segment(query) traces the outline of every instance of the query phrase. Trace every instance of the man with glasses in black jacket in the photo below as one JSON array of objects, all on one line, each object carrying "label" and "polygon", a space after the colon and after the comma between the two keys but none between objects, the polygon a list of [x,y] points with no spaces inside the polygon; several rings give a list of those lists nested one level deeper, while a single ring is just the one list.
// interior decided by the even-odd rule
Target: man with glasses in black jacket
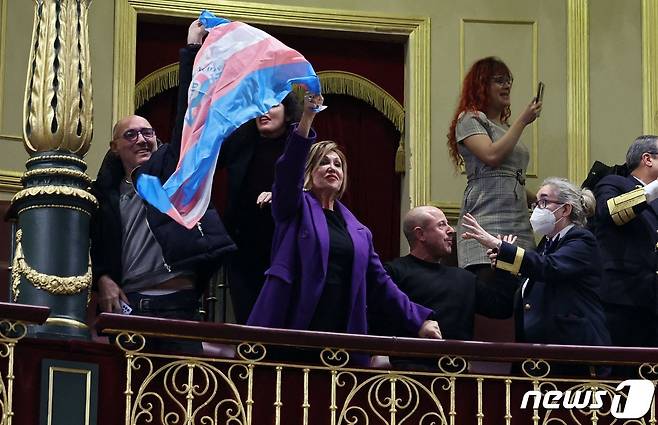
[{"label": "man with glasses in black jacket", "polygon": [[[99,209],[91,221],[91,252],[94,288],[97,292],[100,310],[106,312],[120,312],[174,319],[195,320],[199,318],[199,298],[210,278],[226,258],[227,254],[237,250],[212,204],[194,228],[187,229],[145,202],[136,192],[133,184],[141,173],[158,176],[163,184],[176,169],[180,154],[182,127],[187,104],[186,84],[180,91],[177,114],[171,142],[167,144],[160,144],[150,123],[141,116],[133,115],[122,118],[114,126],[110,148],[104,159],[92,189],[99,202]],[[181,50],[181,63],[186,65],[200,46],[205,29],[194,23],[188,31],[188,46]],[[147,348],[153,350],[172,350],[201,351],[201,344],[186,344],[174,342],[151,340]]]}]

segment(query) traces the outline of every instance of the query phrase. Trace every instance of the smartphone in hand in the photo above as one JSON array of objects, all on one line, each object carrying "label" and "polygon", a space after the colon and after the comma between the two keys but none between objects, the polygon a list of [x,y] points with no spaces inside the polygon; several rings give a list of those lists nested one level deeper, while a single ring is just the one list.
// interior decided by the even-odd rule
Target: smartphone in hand
[{"label": "smartphone in hand", "polygon": [[537,88],[537,92],[535,98],[535,103],[541,102],[543,99],[545,85],[544,83],[540,81],[538,84]]},{"label": "smartphone in hand", "polygon": [[120,299],[119,302],[120,302],[121,310],[121,314],[128,315],[130,315],[132,311],[132,309],[129,304]]}]

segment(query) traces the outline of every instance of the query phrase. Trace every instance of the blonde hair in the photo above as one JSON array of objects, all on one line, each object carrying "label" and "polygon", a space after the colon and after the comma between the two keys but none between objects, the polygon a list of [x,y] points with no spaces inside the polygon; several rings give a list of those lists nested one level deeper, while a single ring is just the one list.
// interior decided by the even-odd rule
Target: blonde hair
[{"label": "blonde hair", "polygon": [[332,152],[336,153],[340,159],[342,164],[343,179],[341,183],[341,186],[336,196],[336,199],[340,199],[346,190],[347,184],[347,178],[348,174],[346,157],[337,144],[332,141],[328,140],[318,142],[312,145],[309,153],[307,157],[304,173],[304,190],[312,190],[312,174],[319,166],[321,160],[327,155]]}]

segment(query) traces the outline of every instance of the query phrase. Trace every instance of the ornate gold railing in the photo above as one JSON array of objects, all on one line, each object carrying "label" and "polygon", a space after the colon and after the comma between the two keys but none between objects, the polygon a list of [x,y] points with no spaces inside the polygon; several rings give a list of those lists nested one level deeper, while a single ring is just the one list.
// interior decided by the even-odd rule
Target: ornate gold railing
[{"label": "ornate gold railing", "polygon": [[13,387],[15,379],[14,371],[15,351],[15,347],[18,341],[27,335],[28,324],[43,324],[46,320],[50,313],[50,309],[46,307],[34,306],[0,302],[0,409],[1,415],[0,425],[11,425],[14,414],[13,407]]},{"label": "ornate gold railing", "polygon": [[[617,395],[618,410],[623,409],[627,394],[616,390],[618,383],[628,378],[647,379],[655,384],[658,377],[658,350],[603,347],[585,347],[427,340],[266,329],[234,325],[202,323],[102,314],[97,325],[98,329],[117,335],[117,344],[124,352],[126,361],[125,424],[171,423],[176,424],[345,424],[420,424],[656,424],[656,406],[653,400],[646,415],[638,419],[618,419],[613,417],[611,407]],[[189,356],[143,352],[145,340],[152,336],[185,338],[221,343],[228,356]],[[353,364],[363,353],[396,356],[435,358],[436,369],[431,371],[401,371],[364,367]],[[527,397],[526,409],[520,408],[525,393],[532,390],[545,394],[549,391],[568,391],[567,406],[575,403],[580,407],[567,409],[562,398],[558,409],[546,409],[538,397]],[[493,365],[499,367],[511,364],[519,373],[496,374],[490,371]],[[561,376],[558,369],[584,372],[580,377]],[[597,408],[594,394],[597,390],[602,406]],[[476,361],[489,361],[485,368]],[[292,347],[308,347],[303,351]]]}]

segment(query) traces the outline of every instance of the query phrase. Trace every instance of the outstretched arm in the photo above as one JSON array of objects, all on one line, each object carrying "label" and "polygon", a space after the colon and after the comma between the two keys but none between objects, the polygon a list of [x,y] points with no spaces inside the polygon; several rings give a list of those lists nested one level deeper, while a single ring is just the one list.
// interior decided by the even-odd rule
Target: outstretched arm
[{"label": "outstretched arm", "polygon": [[304,111],[300,122],[290,134],[283,154],[278,160],[275,166],[274,181],[272,191],[272,213],[275,221],[283,221],[294,214],[300,205],[303,188],[303,178],[306,159],[311,146],[315,139],[315,135],[311,130],[311,125],[316,114],[315,108],[323,102],[322,96],[318,95],[314,97],[306,95],[305,98]]},{"label": "outstretched arm", "polygon": [[170,143],[172,151],[178,156],[180,151],[183,124],[188,105],[188,91],[192,78],[193,66],[196,55],[200,48],[207,30],[203,26],[198,19],[193,21],[188,30],[187,46],[179,50],[179,87],[178,92],[176,117]]},{"label": "outstretched arm", "polygon": [[595,187],[595,197],[597,201],[596,210],[597,218],[603,222],[612,222],[618,226],[622,226],[631,221],[648,206],[648,204],[658,197],[658,180],[655,180],[643,187],[638,187],[626,193],[621,193],[618,179],[605,178]]}]

